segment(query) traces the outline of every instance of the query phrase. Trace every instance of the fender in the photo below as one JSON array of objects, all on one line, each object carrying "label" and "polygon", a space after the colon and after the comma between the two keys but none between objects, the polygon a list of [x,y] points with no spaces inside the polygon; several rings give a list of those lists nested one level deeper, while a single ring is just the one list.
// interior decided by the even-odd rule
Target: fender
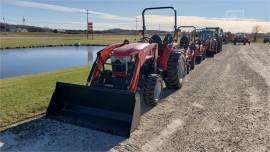
[{"label": "fender", "polygon": [[171,43],[169,44],[164,46],[163,52],[159,59],[158,58],[158,62],[160,66],[160,67],[163,71],[167,71],[167,66],[168,60],[170,56],[171,52],[172,54],[173,48],[173,43]]}]

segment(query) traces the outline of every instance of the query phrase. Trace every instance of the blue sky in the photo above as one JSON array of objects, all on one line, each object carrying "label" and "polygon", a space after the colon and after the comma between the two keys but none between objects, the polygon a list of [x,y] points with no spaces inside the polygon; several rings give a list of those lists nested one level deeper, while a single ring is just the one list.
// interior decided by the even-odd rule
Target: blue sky
[{"label": "blue sky", "polygon": [[[208,20],[217,20],[222,19],[229,20],[233,17],[234,19],[246,21],[247,20],[260,21],[253,24],[262,24],[266,31],[270,20],[270,0],[190,0],[30,0],[0,0],[1,8],[1,22],[3,22],[3,16],[7,22],[11,23],[22,24],[22,17],[25,17],[27,25],[34,25],[53,28],[74,29],[85,29],[85,20],[86,16],[82,13],[84,9],[88,9],[93,12],[89,16],[89,20],[94,22],[94,29],[124,28],[135,29],[135,18],[141,19],[140,15],[143,8],[147,7],[162,6],[174,6],[177,10],[179,16],[184,16],[182,23],[186,23],[190,24],[188,16],[190,16],[190,20],[197,20],[197,22],[209,24],[203,21]],[[167,16],[171,14],[162,11],[160,12],[154,12],[155,15],[163,15]],[[217,21],[214,24],[224,24],[225,22],[221,23]],[[160,20],[161,18],[157,16],[156,20]],[[181,24],[181,17],[178,23]],[[165,21],[162,20],[160,24]],[[167,25],[162,26],[166,27]]]}]

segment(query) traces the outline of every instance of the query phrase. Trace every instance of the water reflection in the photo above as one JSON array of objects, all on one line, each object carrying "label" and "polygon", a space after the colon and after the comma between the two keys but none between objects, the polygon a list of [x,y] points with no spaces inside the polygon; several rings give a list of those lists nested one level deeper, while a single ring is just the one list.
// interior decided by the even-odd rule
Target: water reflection
[{"label": "water reflection", "polygon": [[93,62],[94,59],[93,58],[93,53],[92,48],[88,48],[88,64],[94,63]]},{"label": "water reflection", "polygon": [[31,74],[42,72],[46,72],[58,70],[73,67],[85,65],[93,63],[93,62],[96,57],[96,53],[100,50],[104,48],[99,46],[87,46],[73,47],[60,47],[38,48],[17,49],[1,50],[0,53],[0,78],[14,77],[15,76]]}]

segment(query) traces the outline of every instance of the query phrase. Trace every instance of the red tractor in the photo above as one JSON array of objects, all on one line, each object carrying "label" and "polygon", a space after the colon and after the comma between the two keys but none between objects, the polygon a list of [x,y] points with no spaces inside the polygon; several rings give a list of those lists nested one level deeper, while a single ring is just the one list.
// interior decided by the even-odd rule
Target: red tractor
[{"label": "red tractor", "polygon": [[223,41],[223,29],[219,27],[207,27],[206,30],[213,31],[214,33],[214,37],[217,43],[217,53],[222,51]]},{"label": "red tractor", "polygon": [[[86,85],[82,85],[62,83],[58,82],[47,111],[46,116],[54,119],[108,132],[122,136],[128,137],[139,123],[141,113],[140,110],[140,98],[146,104],[152,106],[157,104],[161,98],[164,81],[168,88],[177,89],[181,89],[186,73],[186,64],[185,56],[173,41],[177,30],[177,11],[172,7],[155,7],[144,9],[142,13],[143,24],[142,37],[140,41],[135,43],[130,43],[126,40],[121,44],[112,44],[97,53],[97,57],[89,74]],[[174,31],[173,35],[167,34],[162,41],[160,35],[146,36],[145,16],[145,12],[151,10],[158,9],[171,9],[174,13]]]},{"label": "red tractor", "polygon": [[197,59],[197,63],[201,63],[202,61],[206,59],[207,52],[205,44],[203,43],[203,39],[201,39],[200,35],[203,30],[204,29],[197,29],[196,27],[196,34],[195,43],[197,48],[199,48],[199,52],[198,50],[199,53]]},{"label": "red tractor", "polygon": [[217,49],[218,51],[217,44],[217,40],[215,38],[215,32],[211,30],[204,29],[204,30],[200,32],[200,40],[201,40],[207,56],[210,57],[214,57],[214,55],[218,52]]},{"label": "red tractor", "polygon": [[189,71],[195,68],[196,60],[196,59],[199,54],[199,49],[195,44],[195,33],[194,33],[196,29],[194,26],[182,26],[178,27],[178,32],[180,33],[178,36],[179,43],[179,47],[185,54],[187,65],[187,73],[189,73]]},{"label": "red tractor", "polygon": [[236,45],[238,43],[243,43],[241,44],[246,45],[246,43],[250,43],[245,33],[236,33],[233,41],[234,45]]}]

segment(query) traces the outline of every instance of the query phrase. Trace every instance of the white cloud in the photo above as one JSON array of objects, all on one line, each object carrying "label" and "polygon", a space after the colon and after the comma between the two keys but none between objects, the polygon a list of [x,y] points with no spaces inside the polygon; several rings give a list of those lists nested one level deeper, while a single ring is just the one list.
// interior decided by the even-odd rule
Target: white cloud
[{"label": "white cloud", "polygon": [[[259,25],[261,30],[260,32],[264,32],[265,33],[270,32],[270,22],[265,21],[261,21],[250,19],[245,20],[219,19],[213,19],[204,17],[188,16],[179,16],[178,19],[178,26],[183,25],[192,25],[198,27],[198,28],[203,27],[207,27],[207,26],[211,27],[218,26],[223,27],[224,31],[239,32],[245,32],[249,33],[253,31],[253,27]],[[169,31],[173,30],[173,18],[170,16],[166,17],[162,16],[148,16],[146,19],[146,27],[147,29],[151,29],[158,30],[160,24],[160,29]],[[94,22],[94,30],[103,30],[115,28],[129,29],[133,29],[133,31],[136,27],[135,21],[133,22]],[[47,27],[54,28],[78,29],[85,29],[86,27],[85,22],[74,22],[70,21],[66,22],[60,21],[57,22],[53,21],[46,24]],[[137,27],[138,29],[142,29],[142,23],[140,20]],[[40,26],[44,23],[40,22],[35,22],[36,26]]]},{"label": "white cloud", "polygon": [[[234,20],[236,19],[216,18],[198,17],[196,16],[178,16],[177,18],[178,26],[183,25],[192,25],[198,27],[209,27],[218,26],[222,27],[225,31],[238,32],[252,32],[254,26],[258,26],[257,25],[261,27],[261,31],[259,32],[270,32],[270,22],[268,21],[264,21],[253,19],[240,19]],[[146,25],[148,29],[159,29],[159,25],[162,30],[172,30],[173,28],[174,20],[172,16],[151,15],[146,16]]]},{"label": "white cloud", "polygon": [[[252,32],[253,28],[257,25],[261,27],[261,32],[270,32],[270,21],[265,21],[253,19],[244,19],[222,18],[213,18],[193,16],[178,16],[177,18],[178,22],[178,26],[183,25],[193,25],[198,27],[217,26],[222,27],[225,31],[238,32]],[[92,11],[90,9],[89,13],[97,16],[104,19],[113,20],[124,21],[122,22],[94,22],[94,29],[101,30],[115,28],[131,29],[135,29],[135,17],[139,19],[138,28],[139,30],[142,27],[141,16],[125,17],[107,13]],[[18,6],[23,7],[42,9],[61,12],[80,13],[84,13],[87,11],[84,9],[82,9],[50,4],[34,2],[14,0],[4,0],[4,2]],[[150,15],[146,15],[146,21],[147,29],[156,29],[167,30],[169,31],[173,29],[173,23],[174,21],[172,16]],[[49,22],[46,26],[53,28],[79,29],[85,29],[86,27],[85,22],[69,22],[69,24],[60,23],[53,22]],[[42,23],[39,23],[38,26],[42,25]]]},{"label": "white cloud", "polygon": [[[33,8],[49,10],[54,11],[60,12],[77,13],[86,13],[86,9],[75,8],[63,6],[50,4],[35,2],[24,1],[14,0],[5,0],[4,2],[18,6],[22,7],[26,7]],[[116,20],[122,20],[131,21],[135,19],[133,18],[125,17],[102,12],[92,11],[90,9],[89,13],[105,19]]]},{"label": "white cloud", "polygon": [[74,8],[63,6],[49,4],[36,2],[25,1],[15,0],[6,0],[3,2],[15,5],[21,7],[27,7],[31,8],[44,9],[54,11],[62,12],[79,13],[83,13],[87,12],[83,9]]},{"label": "white cloud", "polygon": [[[206,27],[211,27],[218,26],[222,27],[224,31],[239,32],[244,32],[251,33],[254,27],[258,25],[260,26],[261,31],[259,32],[263,32],[265,33],[270,32],[270,22],[268,21],[262,21],[254,19],[240,19],[234,20],[236,19],[216,18],[198,17],[196,16],[178,16],[177,18],[178,26],[183,25],[191,25],[195,26],[199,28]],[[172,16],[171,16],[150,15],[146,16],[146,27],[147,29],[151,29],[158,30],[160,26],[160,30],[165,30],[169,31],[173,30],[174,22],[174,20]],[[94,28],[99,29],[121,28],[124,29],[135,29],[135,22],[117,23],[111,23],[105,22],[107,23],[94,23]],[[142,29],[142,25],[141,16],[137,16],[138,19],[140,19],[138,25],[138,29]]]}]

